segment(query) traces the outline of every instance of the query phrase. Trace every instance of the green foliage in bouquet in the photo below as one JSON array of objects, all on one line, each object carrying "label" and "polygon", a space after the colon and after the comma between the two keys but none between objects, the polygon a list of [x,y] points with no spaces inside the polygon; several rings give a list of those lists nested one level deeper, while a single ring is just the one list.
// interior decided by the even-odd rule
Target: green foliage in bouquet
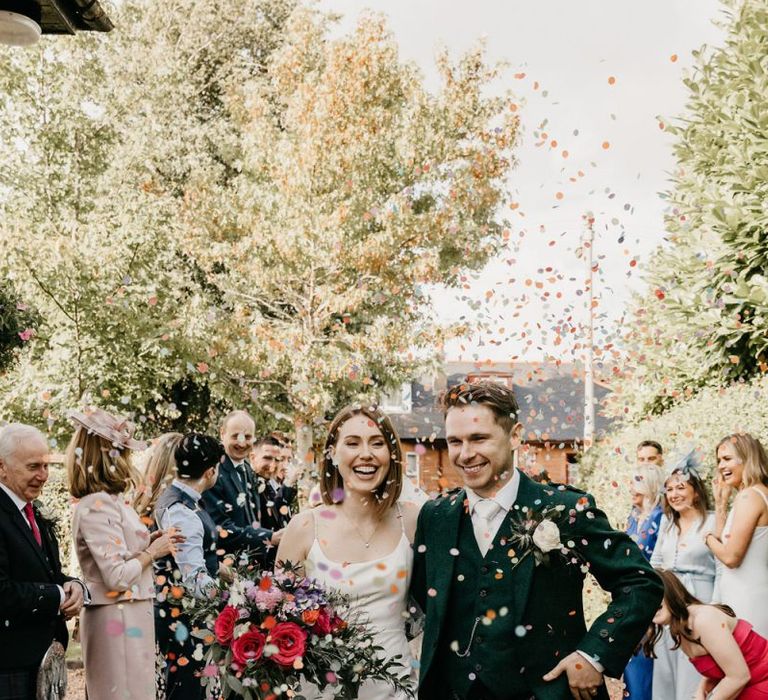
[{"label": "green foliage in bouquet", "polygon": [[362,613],[354,609],[348,597],[320,585],[288,566],[275,575],[246,565],[238,567],[232,584],[224,584],[215,597],[204,600],[187,597],[182,604],[193,625],[192,634],[207,646],[203,682],[208,687],[219,685],[225,698],[234,694],[246,700],[274,700],[292,690],[294,699],[300,700],[302,687],[332,688],[333,696],[342,700],[354,700],[363,682],[370,680],[389,683],[394,694],[401,693],[412,695],[408,673],[403,670],[401,657],[387,658],[382,648],[376,645]]}]

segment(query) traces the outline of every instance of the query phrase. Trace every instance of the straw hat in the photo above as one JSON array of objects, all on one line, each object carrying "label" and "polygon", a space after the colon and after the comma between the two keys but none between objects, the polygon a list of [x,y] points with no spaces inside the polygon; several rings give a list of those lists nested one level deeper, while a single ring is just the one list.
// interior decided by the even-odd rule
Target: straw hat
[{"label": "straw hat", "polygon": [[83,412],[73,411],[69,412],[69,418],[75,426],[84,427],[90,433],[98,435],[108,440],[116,447],[120,449],[143,450],[149,446],[147,442],[134,439],[135,424],[127,420],[118,418],[100,408],[90,407]]}]

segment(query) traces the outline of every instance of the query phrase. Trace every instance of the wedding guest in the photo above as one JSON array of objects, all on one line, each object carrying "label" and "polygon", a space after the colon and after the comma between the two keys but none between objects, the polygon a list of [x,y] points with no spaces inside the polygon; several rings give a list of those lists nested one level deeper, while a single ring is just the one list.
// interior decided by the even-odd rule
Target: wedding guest
[{"label": "wedding guest", "polygon": [[[655,547],[663,511],[661,503],[663,479],[660,468],[654,462],[644,461],[639,463],[629,488],[632,498],[632,509],[629,516],[626,531],[638,545],[646,559],[650,559]],[[638,648],[624,671],[625,697],[634,700],[650,700],[652,695],[653,661]],[[637,454],[639,459],[642,452],[648,452],[648,440],[638,445]],[[657,447],[652,447],[656,454],[661,455],[661,446],[656,443]]]},{"label": "wedding guest", "polygon": [[165,490],[176,476],[176,464],[174,458],[174,451],[183,437],[181,433],[175,432],[170,432],[162,435],[154,442],[151,448],[151,453],[135,495],[133,506],[145,524],[150,525],[157,500],[161,492]]},{"label": "wedding guest", "polygon": [[[402,656],[403,673],[413,673],[404,619],[407,614],[407,597],[413,557],[411,546],[419,510],[416,505],[398,503],[403,477],[403,459],[400,443],[390,419],[378,408],[352,404],[341,410],[331,423],[326,441],[320,483],[323,505],[298,514],[290,523],[278,551],[278,567],[285,562],[301,565],[306,573],[330,588],[337,589],[353,597],[356,606],[370,623],[377,643],[388,657]],[[359,700],[388,700],[394,696],[389,685],[369,682],[362,687],[358,696]],[[303,695],[313,697],[309,689],[303,688]]]},{"label": "wedding guest", "polygon": [[659,442],[652,440],[643,440],[638,445],[636,449],[636,464],[639,466],[652,465],[661,468],[664,462],[663,453],[663,448]]},{"label": "wedding guest", "polygon": [[220,436],[226,456],[221,465],[216,484],[203,494],[202,502],[219,529],[220,545],[225,551],[236,555],[248,551],[253,553],[264,563],[279,542],[282,532],[270,530],[261,525],[261,513],[258,489],[258,479],[247,459],[253,445],[255,425],[250,415],[243,410],[235,410],[225,416],[220,427]]},{"label": "wedding guest", "polygon": [[[260,437],[254,444],[253,456],[254,462],[254,469],[260,478],[259,491],[261,518],[262,526],[273,531],[282,529],[286,527],[291,518],[291,504],[295,498],[297,491],[295,487],[296,471],[292,470],[283,472],[284,446],[279,437],[273,434]],[[281,484],[278,480],[280,473],[285,473],[289,481]]]},{"label": "wedding guest", "polygon": [[73,522],[73,536],[77,557],[92,599],[81,615],[81,636],[87,695],[93,699],[155,700],[155,675],[146,671],[155,667],[155,648],[152,563],[171,552],[176,536],[159,532],[153,540],[128,499],[127,493],[137,482],[137,475],[131,461],[131,450],[145,449],[146,444],[133,438],[133,425],[100,409],[94,409],[84,412],[71,412],[70,417],[76,429],[64,456],[71,494],[77,499]]},{"label": "wedding guest", "polygon": [[[721,440],[716,449],[717,469],[714,485],[716,508],[716,524],[706,541],[712,552],[722,563],[716,594],[716,599],[732,608],[739,617],[750,622],[761,635],[768,637],[768,459],[761,443],[748,433],[732,434]],[[731,511],[727,513],[729,498],[733,492],[737,492]]]},{"label": "wedding guest", "polygon": [[[177,545],[175,551],[155,565],[157,597],[158,602],[155,607],[155,627],[160,651],[166,659],[165,678],[165,700],[193,700],[204,696],[199,676],[204,664],[202,653],[195,655],[196,646],[202,650],[201,641],[191,635],[192,623],[183,613],[180,596],[184,589],[197,598],[204,598],[215,592],[219,566],[217,551],[217,530],[213,519],[201,506],[201,495],[215,484],[224,452],[221,442],[212,437],[197,433],[188,433],[179,441],[174,456],[178,471],[177,476],[158,498],[155,515],[158,526],[165,531],[178,531],[185,537],[184,542]],[[180,582],[184,588],[177,592]]]},{"label": "wedding guest", "polygon": [[[749,622],[737,617],[729,606],[714,604],[705,604],[691,593],[671,571],[659,570],[665,589],[663,602],[652,622],[657,626],[656,641],[661,637],[661,626],[669,627],[669,635],[677,648],[689,658],[694,668],[703,676],[693,696],[694,700],[727,700],[731,698],[742,700],[759,700],[768,697],[768,640],[755,631]],[[646,648],[651,653],[654,640]]]},{"label": "wedding guest", "polygon": [[[704,484],[695,466],[686,461],[682,466],[674,468],[664,483],[665,494],[664,513],[660,523],[658,537],[651,561],[654,568],[662,568],[673,572],[679,577],[690,593],[700,600],[709,602],[712,598],[716,569],[714,557],[705,544],[705,536],[715,525],[714,513],[709,512],[709,501]],[[698,675],[680,649],[676,648],[669,632],[665,631],[663,637],[656,646],[656,658],[653,665],[652,693],[654,700],[690,700],[699,682]]]},{"label": "wedding guest", "polygon": [[0,575],[0,700],[34,700],[37,696],[37,676],[39,665],[54,639],[67,647],[68,635],[65,620],[78,615],[83,604],[86,591],[83,583],[63,574],[54,522],[42,516],[37,504],[49,475],[47,441],[40,431],[29,425],[10,423],[0,430]]}]

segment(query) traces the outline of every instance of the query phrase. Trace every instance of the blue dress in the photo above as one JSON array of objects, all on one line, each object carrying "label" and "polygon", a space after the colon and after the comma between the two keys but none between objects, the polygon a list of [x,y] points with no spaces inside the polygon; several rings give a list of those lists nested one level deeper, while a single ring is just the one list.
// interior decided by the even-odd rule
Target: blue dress
[{"label": "blue dress", "polygon": [[[630,660],[624,672],[624,680],[626,687],[624,697],[630,700],[651,700],[652,692],[653,668],[653,659],[646,657],[642,650],[638,650]],[[662,507],[658,504],[643,521],[639,522],[635,510],[630,514],[626,531],[637,544],[646,558],[650,559],[656,544],[662,515]]]}]

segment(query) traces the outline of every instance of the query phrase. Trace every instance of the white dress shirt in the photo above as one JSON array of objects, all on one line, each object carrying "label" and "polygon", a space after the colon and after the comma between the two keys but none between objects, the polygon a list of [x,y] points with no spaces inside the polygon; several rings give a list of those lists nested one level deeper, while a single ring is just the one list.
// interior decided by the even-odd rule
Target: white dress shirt
[{"label": "white dress shirt", "polygon": [[[481,552],[485,554],[516,500],[520,481],[520,472],[514,468],[512,478],[491,498],[485,499],[469,488],[466,489],[469,510],[476,533],[476,539]],[[481,500],[492,500],[500,507],[494,517],[487,521],[487,528],[476,507]],[[488,540],[484,541],[479,538],[477,532],[485,528]]]},{"label": "white dress shirt", "polygon": [[[182,582],[192,590],[195,597],[204,598],[216,583],[207,570],[203,548],[204,531],[202,522],[194,510],[181,503],[175,503],[163,513],[161,520],[158,524],[162,530],[166,531],[172,526],[186,537],[183,542],[176,543],[173,558],[182,578]],[[202,494],[177,479],[173,480],[172,485],[191,497],[197,504]]]}]

